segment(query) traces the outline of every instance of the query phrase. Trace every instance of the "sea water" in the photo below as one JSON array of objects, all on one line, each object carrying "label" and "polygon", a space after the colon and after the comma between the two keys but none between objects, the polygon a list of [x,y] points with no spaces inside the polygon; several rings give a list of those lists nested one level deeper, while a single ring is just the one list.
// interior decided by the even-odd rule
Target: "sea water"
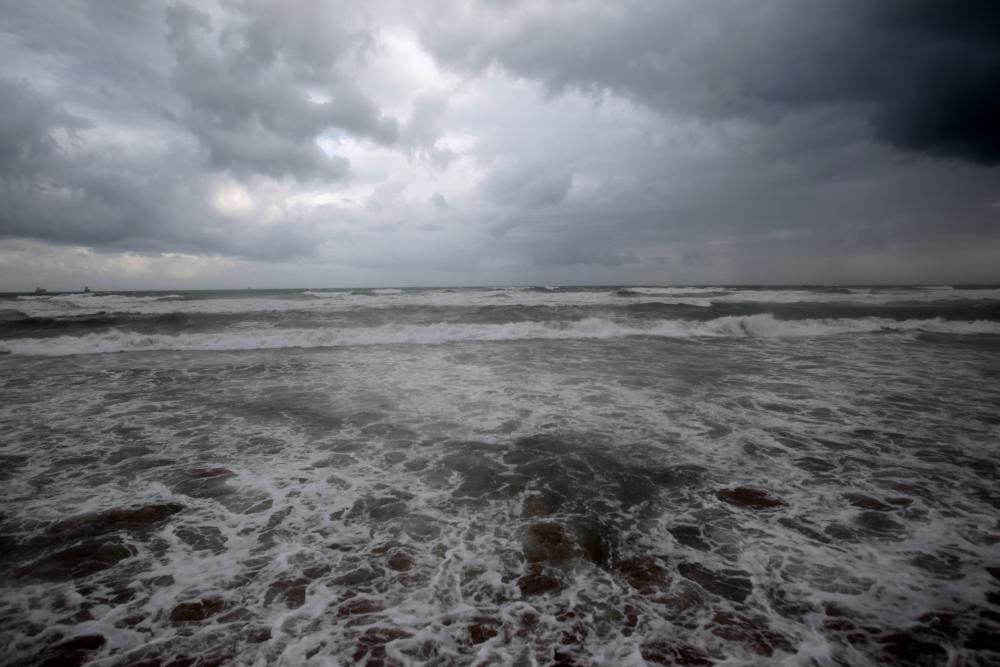
[{"label": "sea water", "polygon": [[787,665],[992,664],[1000,659],[1000,288],[927,287],[659,287],[310,290],[0,295],[0,458],[0,663],[127,665],[502,665],[783,664]]}]

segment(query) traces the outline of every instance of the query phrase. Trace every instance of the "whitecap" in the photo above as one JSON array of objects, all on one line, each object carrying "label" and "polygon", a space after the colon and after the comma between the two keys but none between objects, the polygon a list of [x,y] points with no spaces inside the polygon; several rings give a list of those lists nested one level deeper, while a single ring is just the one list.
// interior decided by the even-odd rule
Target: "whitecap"
[{"label": "whitecap", "polygon": [[12,353],[56,356],[151,350],[238,350],[415,344],[434,345],[458,342],[528,340],[539,339],[604,339],[637,336],[676,338],[820,337],[836,335],[920,331],[948,334],[1000,334],[1000,321],[951,321],[939,319],[904,320],[900,321],[883,318],[781,320],[768,313],[748,316],[728,316],[705,321],[679,320],[661,320],[651,324],[630,324],[599,318],[588,318],[577,321],[535,321],[498,324],[443,323],[427,324],[388,324],[375,327],[340,327],[288,329],[265,328],[213,333],[154,334],[145,335],[119,329],[80,336],[64,336],[41,339],[10,339],[6,344]]}]

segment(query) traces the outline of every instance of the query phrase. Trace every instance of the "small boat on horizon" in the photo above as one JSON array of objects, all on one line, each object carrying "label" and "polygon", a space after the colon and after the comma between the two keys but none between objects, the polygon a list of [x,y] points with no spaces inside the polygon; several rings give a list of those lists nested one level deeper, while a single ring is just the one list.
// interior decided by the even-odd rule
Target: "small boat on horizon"
[{"label": "small boat on horizon", "polygon": [[46,294],[48,293],[47,289],[40,287],[36,287],[34,291],[35,294]]}]

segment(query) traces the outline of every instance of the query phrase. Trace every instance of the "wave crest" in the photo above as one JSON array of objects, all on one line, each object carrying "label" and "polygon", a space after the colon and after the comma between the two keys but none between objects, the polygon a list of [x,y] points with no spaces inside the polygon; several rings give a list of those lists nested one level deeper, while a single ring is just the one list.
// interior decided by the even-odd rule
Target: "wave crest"
[{"label": "wave crest", "polygon": [[50,301],[70,304],[87,308],[102,305],[114,306],[161,301],[180,300],[186,299],[183,295],[177,294],[138,296],[133,296],[110,293],[102,294],[88,293],[90,294],[74,294],[56,295],[49,297]]},{"label": "wave crest", "polygon": [[938,319],[896,321],[883,318],[782,320],[767,314],[745,316],[728,316],[706,321],[674,320],[630,324],[597,318],[574,321],[534,321],[499,324],[464,324],[442,323],[423,325],[387,325],[365,328],[254,329],[213,333],[158,334],[146,335],[118,329],[79,336],[65,336],[42,339],[10,339],[4,344],[10,353],[59,356],[63,355],[162,350],[235,350],[413,344],[430,345],[460,342],[548,339],[602,339],[641,336],[675,338],[820,337],[834,335],[886,332],[928,332],[957,335],[968,334],[1000,335],[1000,321],[950,321]]}]

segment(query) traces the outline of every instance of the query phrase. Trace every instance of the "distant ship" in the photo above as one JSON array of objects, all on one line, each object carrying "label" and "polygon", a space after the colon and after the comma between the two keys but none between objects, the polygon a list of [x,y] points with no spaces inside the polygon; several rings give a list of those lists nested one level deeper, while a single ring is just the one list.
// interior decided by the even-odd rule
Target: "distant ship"
[{"label": "distant ship", "polygon": [[47,289],[40,287],[36,287],[34,291],[35,294],[45,294],[47,293]]}]

